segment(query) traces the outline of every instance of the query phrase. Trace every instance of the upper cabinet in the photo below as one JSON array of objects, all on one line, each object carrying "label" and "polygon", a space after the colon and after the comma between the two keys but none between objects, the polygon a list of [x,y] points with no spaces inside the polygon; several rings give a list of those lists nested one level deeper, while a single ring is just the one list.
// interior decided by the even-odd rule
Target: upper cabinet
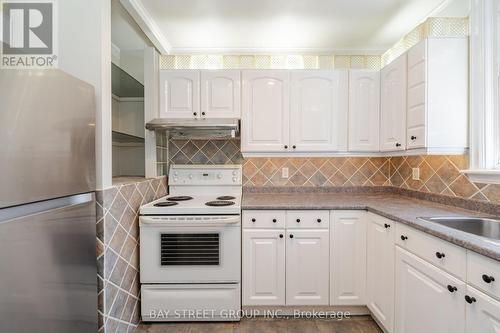
[{"label": "upper cabinet", "polygon": [[292,71],[291,76],[291,100],[290,143],[294,151],[347,151],[347,126],[348,104],[348,71]]},{"label": "upper cabinet", "polygon": [[289,71],[253,70],[251,71],[242,71],[242,78],[243,83],[242,94],[242,113],[241,146],[242,152],[279,152],[288,150],[289,142]]},{"label": "upper cabinet", "polygon": [[200,97],[199,93],[200,85],[200,72],[196,70],[162,70],[160,73],[160,117],[171,118],[195,118],[199,117],[200,111]]},{"label": "upper cabinet", "polygon": [[468,38],[430,38],[422,41],[408,51],[408,71],[407,134],[407,148],[426,148],[429,152],[452,153],[461,153],[468,145]]},{"label": "upper cabinet", "polygon": [[239,118],[241,102],[240,96],[241,86],[240,71],[224,70],[207,71],[189,70],[162,70],[160,73],[160,116],[166,118]]},{"label": "upper cabinet", "polygon": [[219,70],[215,71],[201,71],[201,116],[209,118],[240,118],[240,109],[241,101],[240,97],[241,93],[241,84],[240,71],[224,70]]},{"label": "upper cabinet", "polygon": [[362,152],[367,151],[373,152],[379,151],[379,128],[380,106],[380,72],[376,71],[356,70],[351,70],[349,82],[349,150]]},{"label": "upper cabinet", "polygon": [[381,105],[380,128],[380,151],[397,151],[406,149],[406,111],[407,105],[406,101],[407,91],[407,55],[403,54],[386,67],[381,70]]},{"label": "upper cabinet", "polygon": [[347,150],[348,79],[348,71],[282,71],[260,70],[258,71],[244,71],[242,75],[243,81],[242,104],[242,152],[314,152],[343,151]]}]

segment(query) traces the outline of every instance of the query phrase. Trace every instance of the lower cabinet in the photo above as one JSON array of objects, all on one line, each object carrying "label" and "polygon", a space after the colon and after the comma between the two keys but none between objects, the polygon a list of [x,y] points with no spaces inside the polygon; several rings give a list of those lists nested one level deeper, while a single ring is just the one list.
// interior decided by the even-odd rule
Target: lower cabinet
[{"label": "lower cabinet", "polygon": [[466,308],[466,333],[496,333],[500,332],[500,302],[469,286],[467,287],[465,304]]},{"label": "lower cabinet", "polygon": [[284,230],[243,230],[242,269],[242,277],[243,283],[242,296],[244,305],[285,305],[285,249]]},{"label": "lower cabinet", "polygon": [[465,282],[459,280],[431,264],[399,247],[396,247],[395,316],[395,333],[419,333],[423,332],[430,333],[453,333],[464,332],[465,326],[465,304],[464,299],[466,288]]},{"label": "lower cabinet", "polygon": [[367,306],[372,314],[385,329],[390,333],[394,332],[394,286],[395,236],[395,222],[368,212],[367,217]]},{"label": "lower cabinet", "polygon": [[329,232],[327,228],[322,230],[287,230],[286,258],[286,305],[329,305]]},{"label": "lower cabinet", "polygon": [[250,211],[243,211],[242,282],[242,306],[324,305],[329,305],[329,216],[328,211],[298,211],[288,212],[285,219],[283,212],[263,211],[254,212]]},{"label": "lower cabinet", "polygon": [[330,227],[331,242],[330,247],[330,305],[366,305],[366,211],[338,211],[332,211],[330,218],[331,222]]}]

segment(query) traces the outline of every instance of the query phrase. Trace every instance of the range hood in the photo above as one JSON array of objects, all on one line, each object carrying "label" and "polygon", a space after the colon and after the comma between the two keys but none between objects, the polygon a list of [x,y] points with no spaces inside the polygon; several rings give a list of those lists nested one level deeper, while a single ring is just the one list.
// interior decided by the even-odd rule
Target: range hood
[{"label": "range hood", "polygon": [[205,139],[221,139],[234,138],[239,136],[239,120],[234,118],[208,119],[172,119],[158,118],[151,121],[146,124],[146,129],[154,131],[164,132],[168,132],[169,137],[174,138]]}]

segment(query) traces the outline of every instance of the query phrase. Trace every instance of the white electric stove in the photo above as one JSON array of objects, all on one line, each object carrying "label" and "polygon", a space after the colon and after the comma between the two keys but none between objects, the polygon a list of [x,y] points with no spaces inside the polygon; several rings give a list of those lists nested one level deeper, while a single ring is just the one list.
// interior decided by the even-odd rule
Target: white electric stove
[{"label": "white electric stove", "polygon": [[143,321],[228,321],[239,320],[238,314],[241,307],[240,293],[241,273],[241,216],[242,172],[240,165],[172,165],[169,174],[169,195],[140,207],[140,248],[141,312]]}]

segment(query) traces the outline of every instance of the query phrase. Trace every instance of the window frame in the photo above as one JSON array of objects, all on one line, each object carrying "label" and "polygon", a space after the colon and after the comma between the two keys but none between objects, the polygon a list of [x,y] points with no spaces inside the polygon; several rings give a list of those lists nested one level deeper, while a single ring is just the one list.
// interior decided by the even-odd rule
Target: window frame
[{"label": "window frame", "polygon": [[463,170],[473,182],[500,184],[500,90],[500,63],[499,59],[500,51],[500,0],[472,0],[470,16],[470,170]]}]

